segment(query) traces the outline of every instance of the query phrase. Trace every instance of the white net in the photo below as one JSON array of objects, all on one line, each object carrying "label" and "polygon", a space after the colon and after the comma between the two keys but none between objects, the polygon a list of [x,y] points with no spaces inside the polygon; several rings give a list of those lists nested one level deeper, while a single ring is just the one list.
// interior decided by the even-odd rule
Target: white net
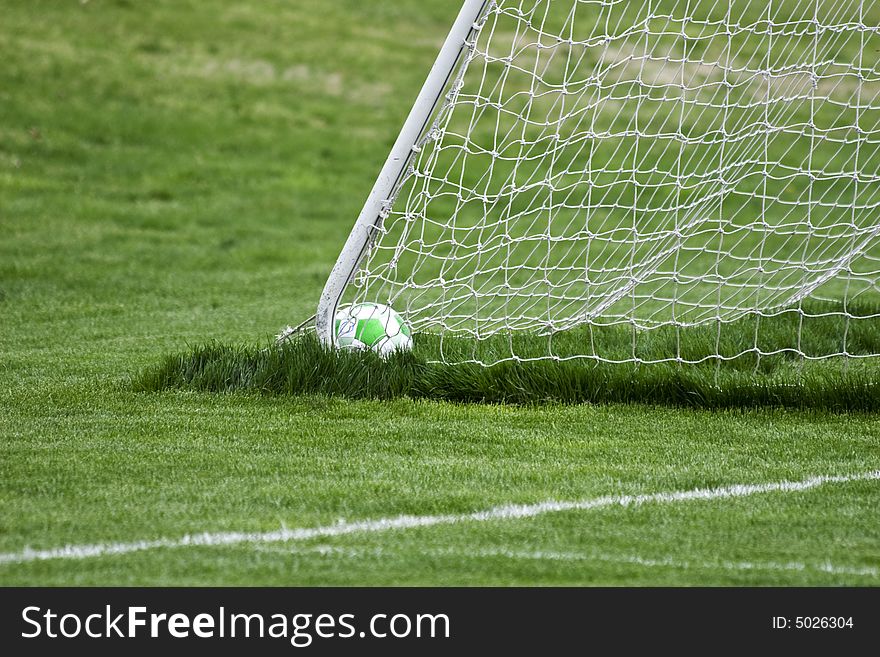
[{"label": "white net", "polygon": [[[387,205],[374,243],[353,284],[355,300],[387,303],[404,315],[418,334],[439,336],[438,360],[489,364],[510,359],[579,358],[627,362],[694,361],[786,352],[806,359],[877,356],[880,350],[868,331],[880,322],[880,71],[880,11],[874,2],[851,0],[500,0],[489,3],[441,104]],[[804,341],[804,325],[817,318],[824,322]],[[664,340],[646,348],[656,331]]]}]

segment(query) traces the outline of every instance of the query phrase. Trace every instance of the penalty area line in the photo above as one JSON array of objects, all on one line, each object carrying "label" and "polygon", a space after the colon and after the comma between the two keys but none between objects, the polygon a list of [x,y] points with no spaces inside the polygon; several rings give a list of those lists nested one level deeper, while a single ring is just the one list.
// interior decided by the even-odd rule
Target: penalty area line
[{"label": "penalty area line", "polygon": [[691,501],[708,501],[746,497],[759,494],[803,492],[825,485],[880,480],[880,469],[860,474],[816,476],[799,481],[784,481],[755,484],[739,484],[713,488],[663,492],[637,495],[612,495],[576,501],[547,501],[531,504],[506,505],[466,514],[433,515],[419,516],[409,515],[358,521],[344,521],[331,525],[306,528],[286,528],[264,532],[210,532],[187,535],[181,537],[127,542],[69,545],[43,550],[25,549],[18,552],[0,553],[0,565],[52,560],[79,560],[105,556],[122,555],[157,549],[175,549],[191,547],[221,547],[245,544],[259,544],[293,542],[363,533],[371,533],[467,523],[531,518],[547,514],[568,511],[586,511],[617,507],[627,508],[653,504],[667,504]]}]

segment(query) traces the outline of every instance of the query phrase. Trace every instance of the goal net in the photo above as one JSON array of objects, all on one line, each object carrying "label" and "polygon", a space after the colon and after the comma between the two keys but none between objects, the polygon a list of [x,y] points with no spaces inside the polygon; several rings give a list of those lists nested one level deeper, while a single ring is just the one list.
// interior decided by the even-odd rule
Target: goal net
[{"label": "goal net", "polygon": [[507,360],[587,358],[619,362],[731,360],[746,354],[787,354],[802,359],[878,356],[880,348],[871,331],[880,323],[880,89],[880,3],[856,0],[492,0],[467,3],[438,63],[377,186],[328,285],[318,321],[346,302],[373,301],[392,305],[431,346],[434,360],[491,364]]}]

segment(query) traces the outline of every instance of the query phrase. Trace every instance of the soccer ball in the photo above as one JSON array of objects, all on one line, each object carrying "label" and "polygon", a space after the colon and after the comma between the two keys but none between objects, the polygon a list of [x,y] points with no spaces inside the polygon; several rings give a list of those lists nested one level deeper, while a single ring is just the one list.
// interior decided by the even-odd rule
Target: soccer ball
[{"label": "soccer ball", "polygon": [[345,349],[369,349],[385,357],[396,351],[409,351],[412,347],[411,330],[396,311],[385,305],[374,303],[362,303],[339,309],[335,316],[335,334],[337,347]]}]

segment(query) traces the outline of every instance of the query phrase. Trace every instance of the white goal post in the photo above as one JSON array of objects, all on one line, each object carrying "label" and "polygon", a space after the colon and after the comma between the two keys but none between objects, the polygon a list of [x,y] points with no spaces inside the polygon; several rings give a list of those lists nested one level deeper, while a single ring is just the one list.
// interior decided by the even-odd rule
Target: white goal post
[{"label": "white goal post", "polygon": [[412,156],[417,143],[422,137],[460,59],[475,28],[475,23],[491,0],[466,0],[432,68],[361,212],[328,278],[320,299],[316,316],[317,331],[323,343],[334,345],[333,319],[346,288],[366,255],[380,222],[382,213]]},{"label": "white goal post", "polygon": [[[588,358],[618,362],[697,361],[791,352],[804,359],[877,356],[879,350],[857,331],[880,322],[880,69],[880,3],[870,0],[466,0],[325,285],[316,314],[317,333],[325,344],[334,345],[334,316],[345,299],[391,304],[418,332],[439,337],[440,361],[491,364],[507,360]],[[791,319],[789,344],[764,340],[760,322],[776,317]],[[647,356],[639,341],[654,330],[675,333],[666,354]],[[818,318],[833,335],[808,347],[801,344],[803,323]],[[691,328],[716,345],[693,355],[681,343],[680,332]],[[748,321],[750,341],[721,346],[724,327]],[[631,349],[608,348],[611,328],[631,332]]]}]

